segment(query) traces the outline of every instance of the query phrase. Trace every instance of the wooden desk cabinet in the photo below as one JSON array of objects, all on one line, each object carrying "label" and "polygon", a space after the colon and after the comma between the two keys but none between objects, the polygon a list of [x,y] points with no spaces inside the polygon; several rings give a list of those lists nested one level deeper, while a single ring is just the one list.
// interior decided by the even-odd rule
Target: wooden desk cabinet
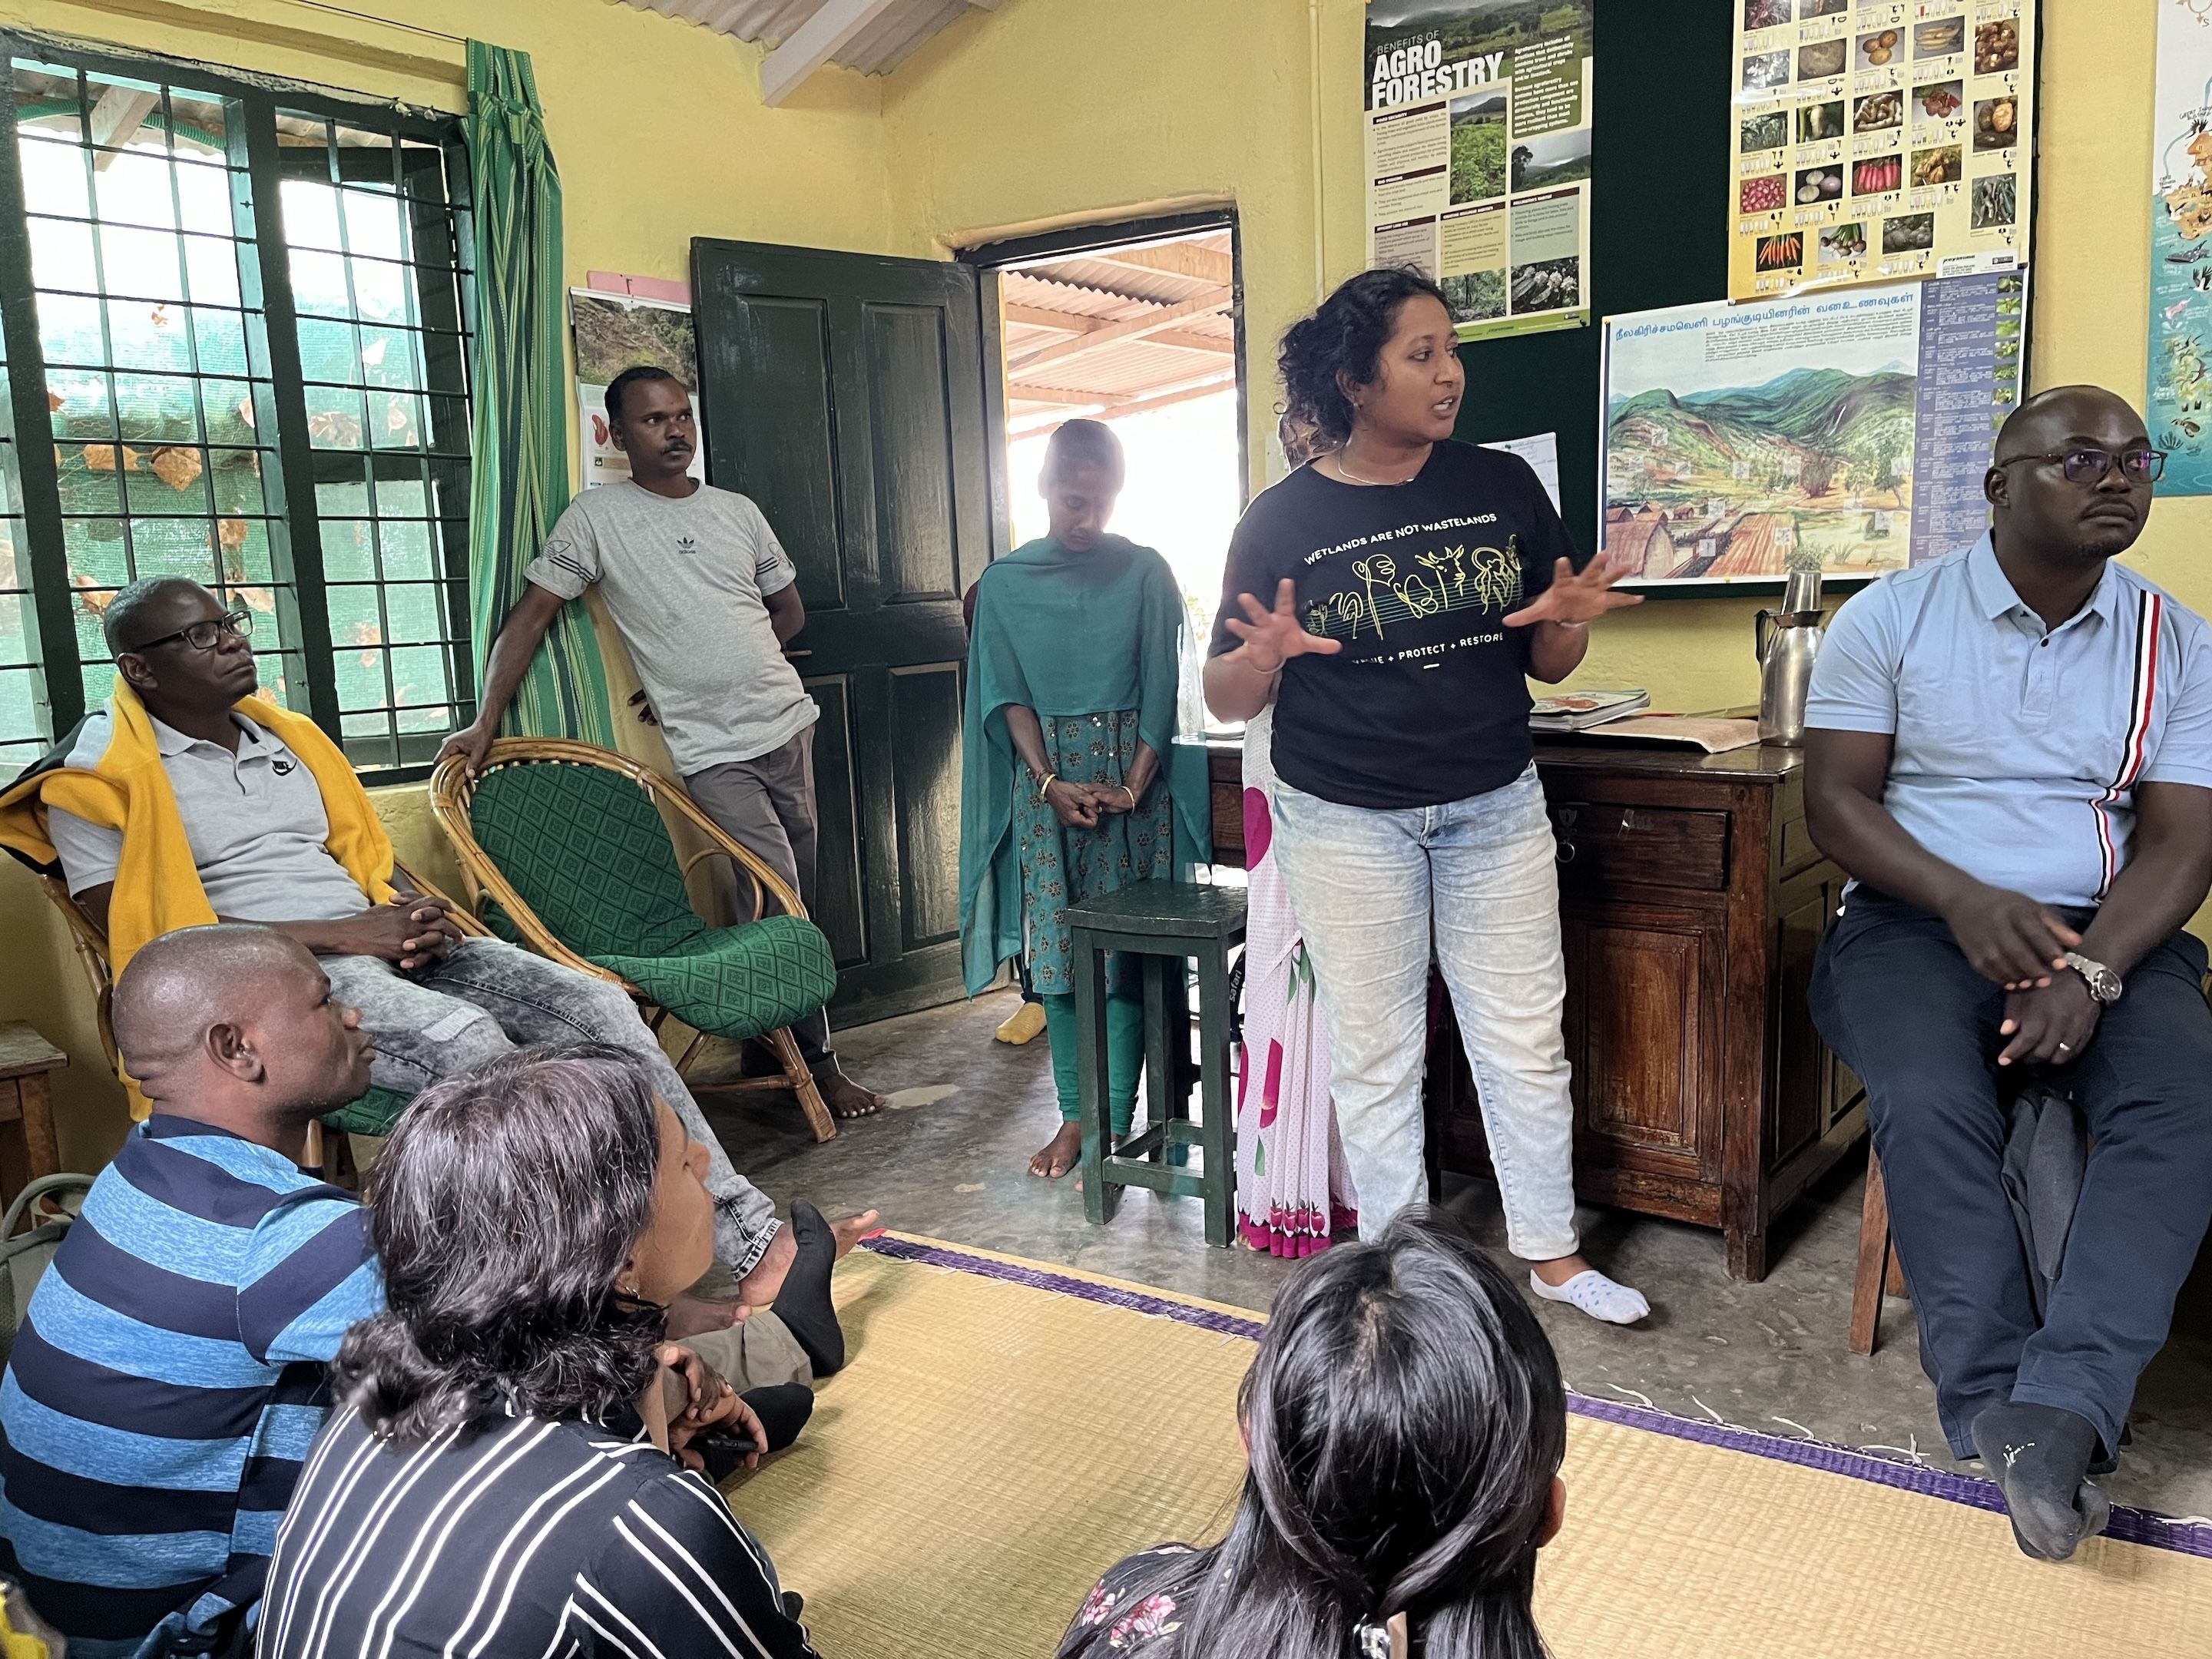
[{"label": "wooden desk cabinet", "polygon": [[[1866,1127],[1862,1091],[1815,1033],[1805,1001],[1815,953],[1835,911],[1844,878],[1814,847],[1805,828],[1801,753],[1764,747],[1718,755],[1579,740],[1540,745],[1539,766],[1558,842],[1567,987],[1565,1026],[1577,1119],[1577,1187],[1583,1198],[1722,1230],[1731,1274],[1755,1281],[1766,1273],[1768,1223],[1853,1145]],[[1439,997],[1427,1073],[1431,1152],[1447,1169],[1487,1173],[1480,1109],[1446,999]],[[1223,820],[1237,799],[1234,750],[1215,755],[1215,830],[1224,859],[1242,855],[1241,819],[1230,837]]]}]

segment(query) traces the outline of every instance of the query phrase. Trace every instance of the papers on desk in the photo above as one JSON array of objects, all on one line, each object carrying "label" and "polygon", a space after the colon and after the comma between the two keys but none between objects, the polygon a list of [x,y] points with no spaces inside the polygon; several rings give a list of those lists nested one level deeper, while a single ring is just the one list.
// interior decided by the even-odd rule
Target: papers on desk
[{"label": "papers on desk", "polygon": [[1609,721],[1581,735],[1592,738],[1694,746],[1711,755],[1756,745],[1760,740],[1757,719],[1732,719],[1646,714]]},{"label": "papers on desk", "polygon": [[1649,707],[1649,692],[1640,687],[1610,690],[1595,690],[1559,694],[1539,698],[1532,704],[1529,719],[1530,728],[1537,733],[1577,732],[1622,719]]}]

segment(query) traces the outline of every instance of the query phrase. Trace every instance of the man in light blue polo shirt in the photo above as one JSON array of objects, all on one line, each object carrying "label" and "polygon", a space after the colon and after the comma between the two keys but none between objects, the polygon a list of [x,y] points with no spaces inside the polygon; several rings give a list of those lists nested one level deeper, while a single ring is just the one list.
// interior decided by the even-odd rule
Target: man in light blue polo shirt
[{"label": "man in light blue polo shirt", "polygon": [[[2142,533],[2163,459],[2126,402],[2095,387],[2065,387],[2031,398],[2004,424],[1984,485],[1993,526],[1972,549],[1886,577],[1839,610],[1816,662],[1807,719],[1807,804],[1813,837],[1855,880],[1819,959],[1810,1000],[1822,1034],[1865,1083],[1900,1260],[1913,1295],[1944,1430],[1956,1455],[1979,1456],[2003,1491],[2018,1541],[2028,1554],[2061,1559],[2104,1526],[2110,1507],[2090,1476],[2114,1463],[2138,1376],[2166,1340],[2173,1303],[2212,1217],[2212,1017],[2201,990],[2206,950],[2181,929],[2212,886],[2212,643],[2205,623],[2115,559]],[[2009,1091],[2041,1077],[2069,1087],[2092,1145],[2060,1274],[2039,1328],[2025,1260],[2001,1178]]]}]

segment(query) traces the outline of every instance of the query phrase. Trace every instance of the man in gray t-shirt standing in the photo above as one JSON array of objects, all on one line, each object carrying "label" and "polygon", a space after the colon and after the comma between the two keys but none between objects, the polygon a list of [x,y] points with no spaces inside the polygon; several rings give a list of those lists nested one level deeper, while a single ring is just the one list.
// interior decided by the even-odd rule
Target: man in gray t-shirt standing
[{"label": "man in gray t-shirt standing", "polygon": [[[525,573],[530,588],[506,617],[489,653],[477,720],[447,741],[444,752],[464,755],[472,775],[482,763],[519,682],[561,607],[598,585],[645,688],[641,718],[657,720],[689,793],[705,813],[794,885],[811,913],[816,903],[817,812],[811,753],[817,709],[782,650],[805,623],[793,566],[754,501],[688,477],[696,439],[691,399],[675,376],[649,366],[623,371],[605,392],[611,435],[630,460],[630,479],[578,495]],[[842,1075],[830,1046],[826,1015],[817,1014],[793,1031],[831,1113],[843,1119],[881,1110],[883,1098]]]}]

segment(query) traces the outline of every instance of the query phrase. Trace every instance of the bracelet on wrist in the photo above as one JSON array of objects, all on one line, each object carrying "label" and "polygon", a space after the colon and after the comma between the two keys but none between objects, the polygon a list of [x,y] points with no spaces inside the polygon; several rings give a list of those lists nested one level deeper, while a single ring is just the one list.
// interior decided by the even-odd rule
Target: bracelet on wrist
[{"label": "bracelet on wrist", "polygon": [[1037,798],[1041,802],[1046,799],[1050,787],[1057,779],[1058,775],[1054,772],[1048,775],[1038,786]]}]

